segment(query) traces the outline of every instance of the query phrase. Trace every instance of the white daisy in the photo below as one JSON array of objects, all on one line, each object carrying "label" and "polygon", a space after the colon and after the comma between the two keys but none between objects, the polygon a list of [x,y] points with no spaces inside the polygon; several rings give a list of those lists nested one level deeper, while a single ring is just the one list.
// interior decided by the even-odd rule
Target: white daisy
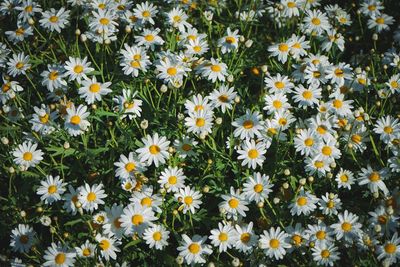
[{"label": "white daisy", "polygon": [[23,224],[18,224],[18,226],[12,230],[11,231],[12,234],[10,236],[11,240],[10,241],[10,247],[11,245],[13,251],[17,251],[21,253],[28,253],[31,248],[35,242],[36,240],[36,233],[31,226]]},{"label": "white daisy", "polygon": [[65,267],[74,266],[76,253],[72,250],[67,247],[60,244],[51,243],[51,246],[46,249],[45,254],[43,257],[44,260],[46,260],[43,264],[43,266],[50,266]]},{"label": "white daisy", "polygon": [[275,229],[276,228],[272,227],[268,231],[264,230],[262,235],[260,235],[259,244],[260,244],[260,248],[263,249],[265,254],[270,258],[274,258],[277,260],[282,259],[283,257],[286,253],[286,249],[290,248],[292,246],[288,243],[287,242],[288,234],[283,231],[279,226]]},{"label": "white daisy", "polygon": [[70,81],[76,80],[80,85],[82,79],[88,79],[87,74],[95,70],[89,66],[92,64],[88,61],[86,56],[84,59],[69,57],[69,60],[65,62],[65,66],[64,67],[66,71],[64,74],[67,78],[68,76]]},{"label": "white daisy", "polygon": [[205,244],[207,237],[202,237],[198,235],[194,235],[193,238],[188,237],[186,234],[182,234],[182,239],[178,248],[179,254],[181,256],[184,258],[187,264],[198,263],[206,263],[204,256],[212,254],[212,250],[211,250],[209,245]]},{"label": "white daisy", "polygon": [[161,164],[165,164],[165,160],[169,158],[168,147],[170,143],[164,136],[159,137],[158,133],[155,133],[153,137],[149,135],[142,139],[143,144],[144,143],[143,147],[136,150],[137,153],[139,153],[139,158],[141,162],[145,162],[149,167],[154,161],[154,165],[157,167]]},{"label": "white daisy", "polygon": [[93,76],[92,79],[86,79],[82,81],[82,86],[80,87],[78,92],[81,98],[85,100],[87,104],[91,104],[95,102],[96,101],[101,101],[103,95],[104,96],[113,91],[108,87],[111,85],[111,82],[107,82],[103,83],[97,82],[97,80],[95,76]]},{"label": "white daisy", "polygon": [[37,143],[33,143],[30,141],[25,141],[16,148],[13,152],[14,159],[14,163],[27,169],[30,167],[35,167],[43,158],[44,153],[39,149],[37,149],[38,144]]},{"label": "white daisy", "polygon": [[270,181],[270,180],[269,176],[268,176],[258,172],[253,174],[253,176],[248,177],[248,181],[244,183],[244,194],[249,201],[253,201],[253,199],[256,203],[261,202],[268,198],[269,193],[271,193],[273,185]]},{"label": "white daisy", "polygon": [[76,109],[74,104],[71,105],[71,106],[66,109],[67,113],[65,117],[65,121],[64,126],[68,132],[71,136],[77,136],[82,134],[89,129],[90,123],[87,119],[90,114],[87,110],[87,106],[83,105],[79,105]]},{"label": "white daisy", "polygon": [[41,200],[46,204],[51,204],[56,201],[61,200],[61,195],[66,191],[65,187],[67,183],[63,183],[63,180],[58,176],[53,177],[52,175],[48,175],[45,181],[41,181],[41,186],[39,186],[37,190],[37,194],[41,196]]},{"label": "white daisy", "polygon": [[149,246],[149,248],[151,248],[156,247],[154,248],[158,250],[162,250],[165,248],[164,247],[168,246],[168,240],[170,232],[166,230],[166,228],[162,225],[158,225],[154,224],[153,226],[149,227],[144,231],[143,238]]},{"label": "white daisy", "polygon": [[246,166],[246,164],[248,168],[256,169],[258,164],[258,166],[262,166],[264,161],[266,157],[263,155],[267,152],[266,151],[264,142],[260,142],[256,143],[252,138],[249,142],[249,140],[245,140],[241,147],[237,152],[239,154],[238,158],[239,160],[243,160],[241,164],[242,166]]},{"label": "white daisy", "polygon": [[182,203],[179,208],[180,211],[181,209],[184,214],[188,213],[187,212],[187,211],[191,212],[193,214],[195,213],[197,209],[199,209],[202,202],[201,200],[202,194],[194,189],[189,187],[190,186],[185,186],[184,188],[180,188],[174,196],[176,200],[180,203]]},{"label": "white daisy", "polygon": [[103,189],[103,185],[102,183],[89,186],[89,184],[85,183],[84,187],[82,187],[80,191],[79,189],[79,194],[78,199],[81,204],[83,209],[92,212],[98,209],[98,205],[104,204],[105,203],[103,199],[107,197],[107,194],[105,194]]}]

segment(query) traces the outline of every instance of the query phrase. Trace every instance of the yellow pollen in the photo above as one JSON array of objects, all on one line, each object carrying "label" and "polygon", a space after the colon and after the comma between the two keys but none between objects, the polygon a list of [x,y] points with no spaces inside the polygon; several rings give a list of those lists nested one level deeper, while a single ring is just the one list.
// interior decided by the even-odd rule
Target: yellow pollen
[{"label": "yellow pollen", "polygon": [[392,134],[393,132],[393,128],[390,126],[385,126],[384,129],[383,129],[386,134]]},{"label": "yellow pollen", "polygon": [[89,88],[89,91],[93,93],[95,93],[99,92],[101,88],[100,84],[96,83],[92,84],[91,84]]},{"label": "yellow pollen", "polygon": [[23,62],[19,62],[14,66],[18,69],[22,69],[24,67],[24,63]]},{"label": "yellow pollen", "polygon": [[222,66],[216,65],[211,65],[211,70],[214,72],[220,72],[222,68],[220,67]]},{"label": "yellow pollen", "polygon": [[162,237],[161,233],[158,231],[156,232],[154,232],[153,235],[153,239],[156,241],[160,241]]},{"label": "yellow pollen", "polygon": [[51,16],[49,19],[50,22],[54,23],[58,22],[59,18],[56,16]]},{"label": "yellow pollen", "polygon": [[226,37],[225,41],[230,44],[235,43],[236,43],[236,39],[233,37],[230,36]]},{"label": "yellow pollen", "polygon": [[255,189],[253,190],[257,193],[259,193],[263,191],[263,185],[261,184],[256,184],[253,189]]},{"label": "yellow pollen", "polygon": [[54,71],[50,72],[48,76],[49,80],[53,81],[57,79],[59,75],[57,71]]},{"label": "yellow pollen", "polygon": [[278,248],[280,244],[279,240],[275,239],[271,239],[269,242],[270,247],[274,249],[277,249]]},{"label": "yellow pollen", "polygon": [[325,249],[321,251],[321,257],[327,259],[325,258],[329,258],[330,254],[329,250]]},{"label": "yellow pollen", "polygon": [[24,10],[25,12],[29,13],[33,11],[33,7],[30,5],[29,5],[25,7]]},{"label": "yellow pollen", "polygon": [[119,229],[120,227],[121,229],[121,224],[122,224],[119,220],[119,218],[116,218],[113,223],[114,223],[115,228]]},{"label": "yellow pollen", "polygon": [[228,239],[228,235],[225,233],[220,233],[218,238],[219,238],[220,241],[227,241]]},{"label": "yellow pollen", "polygon": [[384,24],[385,21],[384,18],[380,17],[376,19],[376,23],[379,24]]},{"label": "yellow pollen", "polygon": [[309,90],[305,90],[302,94],[303,98],[309,100],[313,97],[312,91]]},{"label": "yellow pollen", "polygon": [[274,83],[275,87],[279,89],[283,89],[285,86],[285,84],[283,82],[279,81],[278,81]]},{"label": "yellow pollen", "polygon": [[146,10],[142,12],[142,16],[146,18],[149,17],[150,17],[151,13],[148,11]]},{"label": "yellow pollen", "polygon": [[7,83],[2,86],[2,90],[4,93],[8,92],[11,88],[10,84],[8,83]]},{"label": "yellow pollen", "polygon": [[205,119],[201,118],[197,118],[196,121],[196,126],[199,127],[203,127],[205,124]]},{"label": "yellow pollen", "polygon": [[49,120],[49,114],[46,113],[45,115],[41,116],[39,116],[39,121],[44,124],[46,124]]},{"label": "yellow pollen", "polygon": [[224,95],[220,95],[218,98],[219,101],[225,103],[229,102],[228,101],[228,96]]},{"label": "yellow pollen", "polygon": [[344,183],[348,182],[349,177],[345,174],[342,174],[340,177],[340,181]]},{"label": "yellow pollen", "polygon": [[161,150],[159,146],[155,145],[151,145],[149,148],[149,152],[154,155],[158,154],[158,152],[159,154]]},{"label": "yellow pollen", "polygon": [[18,28],[15,32],[17,36],[23,35],[25,31],[23,28]]},{"label": "yellow pollen", "polygon": [[306,197],[302,197],[302,196],[298,198],[297,201],[296,200],[298,206],[303,206],[307,204],[307,202],[308,202]]},{"label": "yellow pollen", "polygon": [[314,166],[318,169],[319,169],[323,167],[324,167],[324,165],[323,161],[318,161],[318,160],[314,162]]},{"label": "yellow pollen", "polygon": [[323,155],[328,156],[330,156],[332,154],[332,150],[331,147],[327,146],[325,146],[321,149],[323,150],[321,151]]},{"label": "yellow pollen", "polygon": [[254,124],[253,121],[249,120],[247,120],[243,122],[243,126],[245,129],[249,129],[253,128]]},{"label": "yellow pollen", "polygon": [[103,239],[99,244],[100,248],[104,251],[109,249],[111,245],[109,241],[105,239]]},{"label": "yellow pollen", "polygon": [[134,60],[133,59],[130,63],[130,66],[134,68],[140,68],[141,66],[140,61]]},{"label": "yellow pollen", "polygon": [[352,135],[351,139],[353,142],[358,144],[361,143],[362,137],[360,135],[356,134],[355,134],[353,135]]},{"label": "yellow pollen", "polygon": [[201,50],[201,46],[194,46],[193,49],[196,53],[199,53]]},{"label": "yellow pollen", "polygon": [[167,69],[167,73],[171,76],[175,76],[177,73],[177,69],[175,67],[171,67]]},{"label": "yellow pollen", "polygon": [[335,75],[339,77],[343,77],[344,75],[344,71],[341,69],[335,69],[334,74],[335,72]]},{"label": "yellow pollen", "polygon": [[313,77],[315,78],[319,78],[321,75],[322,74],[318,71],[314,71],[313,73]]},{"label": "yellow pollen", "polygon": [[369,180],[372,182],[376,182],[380,180],[381,178],[379,173],[377,172],[372,172],[369,177]]},{"label": "yellow pollen", "polygon": [[136,169],[136,165],[132,162],[128,162],[130,163],[125,164],[125,169],[127,172],[131,172],[135,170]]},{"label": "yellow pollen", "polygon": [[305,139],[304,143],[307,147],[311,147],[314,143],[314,140],[312,138],[309,138]]},{"label": "yellow pollen", "polygon": [[330,200],[327,202],[327,207],[330,209],[334,208],[335,204],[334,201]]},{"label": "yellow pollen", "polygon": [[294,2],[288,2],[287,5],[288,8],[295,8],[296,7],[296,3]]},{"label": "yellow pollen", "polygon": [[188,249],[190,252],[190,253],[194,254],[198,254],[200,250],[200,245],[197,244],[197,243],[193,243],[189,245]]},{"label": "yellow pollen", "polygon": [[250,240],[251,235],[248,233],[243,233],[242,235],[241,233],[240,240],[244,243],[248,243]]},{"label": "yellow pollen", "polygon": [[191,145],[187,144],[183,144],[182,146],[182,150],[186,151],[190,151],[192,149]]},{"label": "yellow pollen", "polygon": [[33,154],[30,152],[25,152],[23,155],[23,159],[26,161],[31,161],[33,157]]},{"label": "yellow pollen", "polygon": [[287,52],[289,48],[289,46],[285,43],[281,43],[280,45],[279,43],[278,50],[282,52]]},{"label": "yellow pollen", "polygon": [[252,159],[253,159],[257,158],[259,154],[257,150],[255,149],[250,149],[248,152],[248,157]]},{"label": "yellow pollen", "polygon": [[154,35],[150,34],[148,34],[144,36],[144,39],[148,42],[152,42],[154,39]]},{"label": "yellow pollen", "polygon": [[60,265],[64,263],[66,261],[66,257],[64,253],[58,253],[55,257],[55,263]]},{"label": "yellow pollen", "polygon": [[392,81],[391,83],[390,81],[390,86],[393,88],[398,88],[399,87],[399,83],[396,81]]},{"label": "yellow pollen", "polygon": [[141,201],[141,205],[144,206],[150,207],[152,204],[152,199],[149,197],[144,197]]},{"label": "yellow pollen", "polygon": [[173,21],[176,23],[177,23],[181,22],[182,18],[179,16],[177,15],[173,17]]},{"label": "yellow pollen", "polygon": [[282,106],[282,102],[279,100],[274,100],[273,103],[273,107],[277,109],[280,109]]},{"label": "yellow pollen", "polygon": [[97,197],[95,193],[91,192],[87,195],[87,201],[91,202],[96,200]]},{"label": "yellow pollen", "polygon": [[91,253],[91,252],[89,248],[85,248],[85,250],[84,248],[82,252],[83,256],[88,257]]},{"label": "yellow pollen", "polygon": [[317,239],[322,240],[324,240],[326,236],[326,235],[325,231],[321,230],[319,231],[317,231],[316,234]]},{"label": "yellow pollen", "polygon": [[319,134],[323,135],[327,132],[327,128],[323,125],[321,125],[317,127],[317,130]]},{"label": "yellow pollen", "polygon": [[137,226],[143,223],[144,219],[142,215],[140,214],[136,214],[132,216],[131,221],[133,225]]},{"label": "yellow pollen", "polygon": [[75,115],[71,117],[70,122],[71,124],[78,125],[80,123],[81,119],[78,115]]},{"label": "yellow pollen", "polygon": [[351,223],[347,222],[343,222],[341,226],[341,227],[344,232],[348,232],[351,231],[352,227]]},{"label": "yellow pollen", "polygon": [[295,245],[297,246],[301,245],[302,241],[302,237],[299,235],[296,234],[292,236],[292,240]]},{"label": "yellow pollen", "polygon": [[385,245],[384,248],[386,253],[391,254],[395,253],[397,249],[397,246],[396,245],[392,243],[389,243]]},{"label": "yellow pollen", "polygon": [[228,203],[229,206],[234,209],[238,207],[239,205],[239,200],[235,199],[237,198],[233,198],[229,200]]},{"label": "yellow pollen", "polygon": [[168,179],[168,183],[172,185],[175,185],[177,182],[177,177],[175,176],[170,176]]},{"label": "yellow pollen", "polygon": [[49,194],[53,194],[57,192],[57,186],[53,185],[50,185],[48,188],[48,192]]},{"label": "yellow pollen", "polygon": [[82,65],[76,65],[73,70],[74,72],[78,74],[82,73],[84,69]]},{"label": "yellow pollen", "polygon": [[99,20],[100,24],[104,25],[108,25],[110,21],[108,18],[102,18]]},{"label": "yellow pollen", "polygon": [[191,205],[193,202],[193,198],[191,196],[188,196],[184,197],[184,203],[187,205]]},{"label": "yellow pollen", "polygon": [[297,42],[293,44],[292,47],[293,48],[297,49],[301,49],[301,44]]},{"label": "yellow pollen", "polygon": [[311,23],[318,26],[319,25],[321,24],[321,20],[319,18],[315,17],[313,19],[312,17]]}]

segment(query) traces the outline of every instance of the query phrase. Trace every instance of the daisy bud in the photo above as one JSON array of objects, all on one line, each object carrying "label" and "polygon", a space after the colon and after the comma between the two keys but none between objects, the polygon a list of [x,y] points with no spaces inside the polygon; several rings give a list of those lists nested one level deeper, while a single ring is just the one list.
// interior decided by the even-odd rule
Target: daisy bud
[{"label": "daisy bud", "polygon": [[49,106],[51,110],[55,110],[56,109],[56,105],[54,104],[50,104]]},{"label": "daisy bud", "polygon": [[332,162],[330,165],[330,166],[332,169],[336,168],[337,164],[336,166],[336,162]]},{"label": "daisy bud", "polygon": [[213,18],[213,13],[210,11],[205,11],[203,14],[205,18],[207,21],[211,21]]},{"label": "daisy bud", "polygon": [[207,266],[208,267],[215,267],[215,264],[213,262],[209,262]]},{"label": "daisy bud", "polygon": [[365,121],[368,121],[370,118],[368,114],[366,113],[364,113],[363,116]]},{"label": "daisy bud", "polygon": [[239,104],[241,100],[240,96],[236,96],[234,100],[235,103],[238,104]]},{"label": "daisy bud", "polygon": [[[160,188],[159,192],[161,195],[165,195],[166,191],[166,189],[164,188]],[[166,183],[166,185],[167,185],[167,184]]]},{"label": "daisy bud", "polygon": [[301,129],[297,128],[296,127],[295,132],[296,134],[300,134],[301,133]]},{"label": "daisy bud", "polygon": [[87,40],[87,36],[84,34],[83,33],[80,37],[80,39],[82,42],[86,42]]},{"label": "daisy bud", "polygon": [[355,118],[356,117],[359,117],[360,115],[360,111],[358,110],[357,109],[354,113]]},{"label": "daisy bud", "polygon": [[82,34],[81,33],[80,29],[76,29],[75,34],[76,35],[78,36]]},{"label": "daisy bud", "polygon": [[208,185],[207,185],[205,186],[204,186],[202,190],[204,193],[208,193],[210,189]]},{"label": "daisy bud", "polygon": [[245,41],[245,37],[244,36],[240,36],[239,39],[240,42],[244,42]]},{"label": "daisy bud", "polygon": [[353,144],[350,143],[347,145],[349,149],[352,149],[353,148]]},{"label": "daisy bud", "polygon": [[177,258],[175,260],[178,265],[182,265],[184,261],[184,258],[181,256],[177,256]]},{"label": "daisy bud", "polygon": [[202,132],[199,137],[200,137],[201,140],[205,140],[207,136],[207,133],[206,132]]},{"label": "daisy bud", "polygon": [[233,75],[228,75],[227,80],[230,84],[231,83],[235,80],[234,79]]},{"label": "daisy bud", "polygon": [[262,64],[261,69],[263,73],[267,73],[268,71],[268,66],[267,65],[263,65]]},{"label": "daisy bud", "polygon": [[148,128],[148,120],[143,120],[142,122],[141,120],[140,127],[144,130]]},{"label": "daisy bud", "polygon": [[287,176],[289,176],[291,173],[289,169],[285,169],[284,171],[284,175]]},{"label": "daisy bud", "polygon": [[66,240],[69,236],[69,233],[68,232],[64,232],[63,235],[63,236]]},{"label": "daisy bud", "polygon": [[257,203],[258,208],[263,208],[264,206],[264,202],[262,201]]},{"label": "daisy bud", "polygon": [[9,167],[9,171],[11,174],[15,172],[15,169],[13,167]]},{"label": "daisy bud", "polygon": [[25,215],[27,215],[25,211],[22,210],[20,213],[20,216],[23,218],[27,216]]},{"label": "daisy bud", "polygon": [[22,172],[26,170],[27,168],[24,166],[19,166],[20,171],[22,171]]},{"label": "daisy bud", "polygon": [[111,40],[110,39],[106,39],[104,42],[105,45],[110,45],[111,44]]},{"label": "daisy bud", "polygon": [[388,206],[386,209],[386,213],[389,215],[393,215],[394,211],[392,206]]},{"label": "daisy bud", "polygon": [[373,195],[374,198],[379,198],[379,192],[374,192]]},{"label": "daisy bud", "polygon": [[43,226],[50,226],[51,224],[51,218],[48,216],[44,215],[40,217],[40,221]]},{"label": "daisy bud", "polygon": [[331,199],[331,200],[335,198],[335,194],[333,193],[329,193],[329,199]]},{"label": "daisy bud", "polygon": [[166,93],[168,91],[168,87],[164,84],[160,87],[160,90],[162,93]]},{"label": "daisy bud", "polygon": [[282,11],[284,8],[285,7],[281,4],[278,4],[277,7],[278,10]]},{"label": "daisy bud", "polygon": [[37,207],[36,212],[40,213],[43,212],[43,208],[41,207]]},{"label": "daisy bud", "polygon": [[327,178],[330,179],[332,179],[333,175],[332,173],[328,172],[327,174]]},{"label": "daisy bud", "polygon": [[180,113],[178,115],[178,119],[181,120],[183,120],[185,118],[184,114]]},{"label": "daisy bud", "polygon": [[215,124],[221,125],[223,120],[221,117],[217,117],[219,118],[216,118],[215,122],[217,123]]},{"label": "daisy bud", "polygon": [[31,18],[28,19],[28,24],[30,25],[34,25],[35,23],[35,21]]},{"label": "daisy bud", "polygon": [[274,199],[273,197],[273,202],[274,204],[278,204],[280,201],[280,199],[276,197]]},{"label": "daisy bud", "polygon": [[368,72],[370,71],[370,67],[368,66],[364,69]]},{"label": "daisy bud", "polygon": [[172,154],[175,152],[175,148],[173,147],[169,147],[168,150],[169,153]]},{"label": "daisy bud", "polygon": [[253,45],[253,41],[249,39],[249,40],[246,41],[245,44],[246,47],[249,48]]},{"label": "daisy bud", "polygon": [[[372,36],[372,40],[375,41],[379,40],[378,39],[378,34],[374,33]],[[371,51],[372,53],[372,48]]]},{"label": "daisy bud", "polygon": [[4,145],[8,145],[9,143],[9,139],[7,137],[3,137],[2,136],[1,141]]},{"label": "daisy bud", "polygon": [[173,210],[173,214],[174,216],[178,215],[178,210],[174,209],[176,210]]},{"label": "daisy bud", "polygon": [[376,104],[376,106],[380,107],[381,106],[381,102],[379,101],[377,101]]},{"label": "daisy bud", "polygon": [[9,91],[9,93],[8,93],[11,99],[14,99],[16,96],[14,92],[13,91]]},{"label": "daisy bud", "polygon": [[312,176],[308,177],[308,179],[309,183],[313,183],[314,182],[314,178],[315,177]]},{"label": "daisy bud", "polygon": [[383,66],[383,67],[386,71],[388,68],[388,66],[386,64],[384,65]]},{"label": "daisy bud", "polygon": [[208,159],[207,162],[210,166],[213,162],[212,159]]},{"label": "daisy bud", "polygon": [[82,206],[82,204],[78,201],[76,202],[75,203],[75,207],[77,208],[81,208]]},{"label": "daisy bud", "polygon": [[219,207],[219,211],[221,215],[225,214],[226,212],[226,210],[225,209],[221,207],[220,209]]},{"label": "daisy bud", "polygon": [[97,109],[97,105],[96,104],[92,104],[91,107],[94,111],[95,110]]},{"label": "daisy bud", "polygon": [[289,188],[289,184],[286,182],[281,186],[285,189],[288,189]]},{"label": "daisy bud", "polygon": [[56,229],[54,227],[50,227],[50,233],[54,234],[55,232],[56,234]]},{"label": "daisy bud", "polygon": [[306,180],[307,179],[303,178],[299,180],[300,185],[305,185],[306,184]]},{"label": "daisy bud", "polygon": [[327,85],[327,90],[330,91],[332,90],[332,86],[331,85]]},{"label": "daisy bud", "polygon": [[381,232],[381,226],[378,224],[374,226],[374,230],[378,233]]},{"label": "daisy bud", "polygon": [[69,142],[66,141],[63,146],[65,150],[66,149],[69,149],[70,147],[70,146]]},{"label": "daisy bud", "polygon": [[232,262],[232,266],[237,267],[241,266],[240,265],[240,260],[239,259],[235,257],[232,261],[231,264]]},{"label": "daisy bud", "polygon": [[359,35],[358,37],[357,35],[355,38],[356,41],[359,41],[360,39]]},{"label": "daisy bud", "polygon": [[125,32],[127,33],[131,33],[132,30],[130,26],[128,24],[125,28]]}]

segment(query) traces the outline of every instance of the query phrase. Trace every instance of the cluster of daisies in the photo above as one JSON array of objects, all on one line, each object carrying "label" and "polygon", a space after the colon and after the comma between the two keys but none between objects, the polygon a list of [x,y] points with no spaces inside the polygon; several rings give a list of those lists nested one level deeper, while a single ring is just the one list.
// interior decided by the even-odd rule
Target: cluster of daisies
[{"label": "cluster of daisies", "polygon": [[[400,90],[400,30],[391,26],[398,23],[381,0],[365,0],[343,7],[320,0],[241,1],[204,2],[191,0],[181,1],[81,0],[53,1],[5,0],[0,3],[0,66],[1,76],[0,105],[2,154],[0,158],[9,181],[8,195],[17,195],[12,224],[8,233],[10,246],[3,258],[13,266],[128,266],[128,262],[143,262],[168,265],[221,264],[261,266],[265,264],[307,264],[311,260],[321,266],[359,264],[351,259],[360,254],[375,264],[394,265],[400,263],[400,239],[399,235],[400,197],[398,178],[400,174],[400,115],[398,105]],[[368,34],[372,51],[350,50],[350,56],[346,55],[348,43],[361,42]],[[381,51],[378,41],[389,37],[392,48]],[[30,185],[28,193],[14,185]]]}]

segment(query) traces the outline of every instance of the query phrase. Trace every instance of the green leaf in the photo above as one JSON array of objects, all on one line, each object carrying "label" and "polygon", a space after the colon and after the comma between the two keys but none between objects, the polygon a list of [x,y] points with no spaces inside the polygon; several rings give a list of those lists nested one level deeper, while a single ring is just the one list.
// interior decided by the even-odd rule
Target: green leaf
[{"label": "green leaf", "polygon": [[82,222],[82,221],[81,217],[80,219],[75,219],[77,220],[70,221],[64,224],[66,226],[72,226],[80,222]]},{"label": "green leaf", "polygon": [[126,245],[125,245],[123,249],[127,249],[128,248],[136,245],[142,241],[139,239],[135,240],[134,240],[130,242]]}]

